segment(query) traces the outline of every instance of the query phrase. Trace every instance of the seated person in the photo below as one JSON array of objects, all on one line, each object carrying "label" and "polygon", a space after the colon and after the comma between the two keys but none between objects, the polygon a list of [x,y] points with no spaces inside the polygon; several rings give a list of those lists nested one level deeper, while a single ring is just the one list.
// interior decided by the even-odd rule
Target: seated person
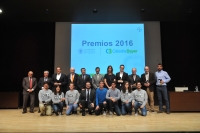
[{"label": "seated person", "polygon": [[70,83],[69,88],[70,90],[67,91],[65,96],[66,108],[66,115],[70,115],[71,112],[73,112],[73,114],[77,114],[77,110],[78,104],[77,105],[79,98],[79,92],[76,90],[74,90],[74,83]]},{"label": "seated person", "polygon": [[122,105],[121,104],[122,108],[122,115],[126,115],[128,113],[130,116],[132,113],[132,90],[130,86],[128,81],[125,81],[122,87],[121,95],[121,99]]},{"label": "seated person", "polygon": [[95,99],[96,102],[95,115],[100,115],[102,112],[103,110],[103,115],[106,115],[107,104],[106,99],[106,94],[108,89],[106,88],[104,88],[104,83],[105,82],[101,81],[99,83],[99,88],[96,89],[96,101]]},{"label": "seated person", "polygon": [[120,117],[121,113],[120,109],[118,105],[118,100],[119,100],[121,95],[119,89],[116,88],[116,83],[113,81],[111,85],[111,89],[108,90],[106,95],[106,99],[108,100],[110,115],[114,114],[113,113],[113,106],[116,113],[118,117],[119,115]]},{"label": "seated person", "polygon": [[92,114],[92,110],[94,109],[95,101],[95,89],[91,89],[91,84],[90,82],[86,82],[86,89],[82,90],[79,98],[79,105],[82,109],[82,116],[85,116],[85,108],[88,108],[88,111],[91,116]]},{"label": "seated person", "polygon": [[52,92],[49,88],[48,90],[49,87],[48,82],[44,82],[43,87],[45,88],[41,90],[40,90],[38,95],[39,101],[39,106],[41,113],[40,115],[42,116],[46,115],[50,115],[52,114],[51,105],[51,96]]},{"label": "seated person", "polygon": [[63,103],[65,99],[63,91],[62,93],[59,86],[57,86],[55,92],[51,94],[53,95],[51,96],[52,100],[53,104],[52,102],[52,107],[53,109],[55,114],[58,116],[60,114],[58,113],[59,111],[62,116],[63,107]]},{"label": "seated person", "polygon": [[137,89],[132,92],[133,93],[132,96],[132,105],[134,108],[135,112],[135,116],[139,115],[138,114],[138,110],[140,107],[142,115],[142,116],[146,116],[147,114],[146,105],[148,97],[146,91],[140,88],[142,87],[142,86],[140,82],[137,82],[136,85]]}]

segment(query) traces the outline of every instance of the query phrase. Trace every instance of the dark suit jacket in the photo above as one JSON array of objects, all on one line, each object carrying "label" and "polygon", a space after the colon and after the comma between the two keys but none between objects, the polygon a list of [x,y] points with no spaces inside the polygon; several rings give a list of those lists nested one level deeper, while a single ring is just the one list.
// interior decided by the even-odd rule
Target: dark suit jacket
[{"label": "dark suit jacket", "polygon": [[78,79],[77,83],[79,92],[83,89],[81,88],[85,88],[86,86],[86,82],[90,82],[91,83],[91,87],[92,87],[92,83],[91,80],[90,75],[85,74],[85,79],[86,80],[82,79],[82,75],[79,76]]},{"label": "dark suit jacket", "polygon": [[[154,91],[154,85],[156,81],[156,79],[154,73],[149,73],[149,81],[148,81],[150,84],[149,88],[151,92]],[[141,78],[142,89],[146,90],[147,88],[148,87],[144,86],[145,81],[146,83],[146,78],[144,73],[143,75],[142,73]]]},{"label": "dark suit jacket", "polygon": [[[31,88],[30,87],[29,77],[25,77],[25,79],[24,77],[22,82],[23,90],[23,94],[30,94],[30,92],[26,91]],[[37,86],[37,82],[36,78],[32,77],[32,89],[34,89],[33,93],[32,91],[31,94],[33,94],[35,93],[35,90]]]},{"label": "dark suit jacket", "polygon": [[[75,73],[74,75],[74,79],[73,84],[74,82],[75,88],[73,88],[77,90],[77,88],[78,76],[79,78],[78,74]],[[67,77],[67,90],[69,90],[69,86],[72,81],[71,80],[71,76],[70,78],[71,74],[68,74]]]},{"label": "dark suit jacket", "polygon": [[[116,73],[116,87],[121,90],[122,84],[123,86],[123,84],[124,82],[129,80],[128,74],[124,72],[122,78],[122,79],[121,79],[120,75],[120,72]],[[118,81],[119,80],[120,80],[120,79],[124,81],[123,82],[123,83],[120,83]],[[120,88],[120,84],[121,84],[121,86]]]},{"label": "dark suit jacket", "polygon": [[[96,96],[95,97],[96,93],[95,89],[91,89],[90,94],[90,102],[95,104]],[[79,104],[82,100],[86,100],[86,95],[87,97],[86,92],[86,88],[85,90],[81,90],[81,93],[79,99]]]},{"label": "dark suit jacket", "polygon": [[51,80],[52,87],[52,91],[54,92],[56,87],[54,84],[55,82],[60,83],[61,83],[60,88],[63,93],[67,92],[66,91],[66,87],[67,81],[66,75],[61,73],[60,79],[58,81],[56,78],[57,74],[53,74]]},{"label": "dark suit jacket", "polygon": [[[139,75],[136,75],[135,81],[133,78],[133,74],[132,74],[130,75],[129,76],[129,84],[132,85],[136,83],[136,82],[140,82],[140,78]],[[136,89],[136,87],[132,87],[132,89]]]},{"label": "dark suit jacket", "polygon": [[[44,77],[41,77],[38,82],[38,88],[41,89],[42,89],[44,81]],[[49,85],[49,89],[53,89],[50,87],[52,86],[51,83],[51,78],[49,76],[47,81]]]}]

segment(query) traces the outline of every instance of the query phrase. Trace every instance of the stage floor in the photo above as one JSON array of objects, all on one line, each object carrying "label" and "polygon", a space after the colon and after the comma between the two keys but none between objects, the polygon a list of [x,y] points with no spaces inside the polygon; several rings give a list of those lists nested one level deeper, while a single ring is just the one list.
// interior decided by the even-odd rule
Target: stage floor
[{"label": "stage floor", "polygon": [[114,115],[110,116],[111,115],[104,116],[102,115],[98,116],[86,114],[86,116],[81,116],[81,114],[68,116],[64,115],[60,116],[45,116],[41,117],[39,113],[37,113],[37,108],[35,108],[35,113],[30,113],[22,114],[22,109],[0,109],[0,132],[163,132],[174,132],[181,131],[183,132],[200,131],[200,112],[188,113],[172,113],[168,116],[166,113],[158,114],[156,112],[152,113],[150,111],[146,117],[138,115],[138,116],[131,115],[133,116],[118,116]]}]

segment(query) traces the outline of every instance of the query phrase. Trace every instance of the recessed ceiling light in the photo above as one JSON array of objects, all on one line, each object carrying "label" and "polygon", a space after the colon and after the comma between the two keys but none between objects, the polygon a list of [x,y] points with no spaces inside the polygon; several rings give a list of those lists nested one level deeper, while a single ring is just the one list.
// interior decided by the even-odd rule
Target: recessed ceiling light
[{"label": "recessed ceiling light", "polygon": [[0,14],[3,12],[1,8],[0,10]]}]

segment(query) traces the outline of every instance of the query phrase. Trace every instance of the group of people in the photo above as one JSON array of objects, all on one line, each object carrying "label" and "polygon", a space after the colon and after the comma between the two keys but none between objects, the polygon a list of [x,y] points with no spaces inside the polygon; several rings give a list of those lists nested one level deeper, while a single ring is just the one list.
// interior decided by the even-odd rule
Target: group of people
[{"label": "group of people", "polygon": [[56,72],[50,79],[48,71],[44,71],[44,77],[40,77],[38,84],[36,78],[33,77],[33,72],[31,71],[28,72],[28,77],[24,78],[22,83],[23,87],[23,114],[27,112],[27,102],[30,95],[30,112],[34,114],[34,104],[35,90],[38,86],[40,89],[38,96],[39,102],[39,107],[41,112],[40,116],[48,115],[52,115],[52,112],[57,115],[62,114],[64,104],[66,104],[66,115],[77,114],[77,107],[79,106],[81,110],[82,116],[86,116],[86,107],[88,110],[88,112],[91,116],[94,112],[95,115],[106,114],[112,115],[115,113],[117,116],[129,114],[130,116],[132,113],[132,108],[134,108],[135,115],[138,115],[138,109],[140,109],[142,117],[147,115],[147,111],[154,112],[154,90],[155,84],[158,97],[159,105],[159,111],[156,113],[163,113],[163,108],[162,99],[166,100],[165,101],[166,109],[166,113],[170,115],[170,110],[168,97],[167,90],[167,84],[171,79],[167,72],[162,70],[163,66],[159,63],[157,66],[157,70],[155,73],[151,73],[148,66],[144,66],[144,74],[140,76],[135,73],[137,72],[136,68],[132,68],[132,74],[128,75],[124,70],[125,65],[120,65],[120,71],[114,75],[112,66],[108,66],[107,73],[103,76],[100,72],[100,68],[98,67],[95,68],[96,74],[92,75],[92,77],[86,73],[86,69],[81,67],[81,75],[76,74],[74,68],[70,68],[70,73],[67,75],[61,73],[61,68],[59,67],[56,68]]}]

